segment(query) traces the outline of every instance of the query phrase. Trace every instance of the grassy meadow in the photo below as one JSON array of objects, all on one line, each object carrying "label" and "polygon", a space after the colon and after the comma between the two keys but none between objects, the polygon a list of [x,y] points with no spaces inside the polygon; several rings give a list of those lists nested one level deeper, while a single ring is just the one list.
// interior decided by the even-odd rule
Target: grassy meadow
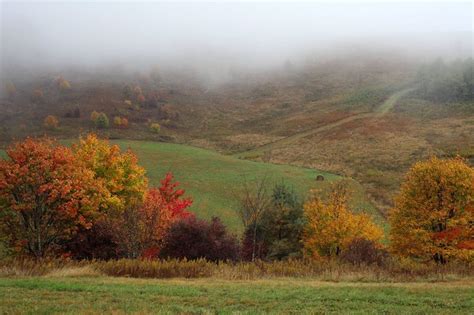
[{"label": "grassy meadow", "polygon": [[[292,187],[303,197],[309,193],[310,189],[318,189],[324,191],[332,182],[344,179],[339,176],[314,169],[285,165],[280,165],[243,160],[208,150],[185,145],[157,142],[122,140],[112,141],[123,149],[130,148],[138,155],[140,164],[146,168],[151,185],[158,185],[160,181],[168,171],[172,172],[185,190],[193,198],[194,203],[191,209],[199,216],[203,218],[209,218],[213,216],[219,216],[229,228],[235,232],[240,232],[241,224],[237,212],[238,203],[236,197],[246,181],[251,182],[266,177],[270,183],[276,183],[283,182]],[[366,200],[362,189],[357,182],[350,180],[351,188],[354,192],[354,206],[358,209],[365,209],[371,213],[377,215],[374,209]],[[325,181],[316,181],[317,175],[324,175]]]},{"label": "grassy meadow", "polygon": [[59,277],[5,278],[0,279],[0,312],[5,313],[47,314],[56,313],[153,313],[218,314],[293,313],[303,314],[307,313],[396,314],[472,314],[474,289],[470,281],[440,283],[376,283],[322,282],[317,280],[284,278],[278,279],[232,281],[211,279],[174,279],[170,280],[94,277],[88,277]]}]

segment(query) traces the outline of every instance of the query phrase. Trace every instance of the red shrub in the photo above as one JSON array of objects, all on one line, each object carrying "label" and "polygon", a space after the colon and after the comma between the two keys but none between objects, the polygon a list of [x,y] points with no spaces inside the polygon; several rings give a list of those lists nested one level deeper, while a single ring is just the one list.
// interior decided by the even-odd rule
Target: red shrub
[{"label": "red shrub", "polygon": [[239,247],[237,239],[232,235],[228,234],[225,227],[219,219],[215,217],[209,222],[191,217],[184,220],[181,220],[172,225],[164,240],[164,245],[159,255],[164,258],[180,258],[195,259],[204,258],[211,261],[234,260],[238,260]]}]

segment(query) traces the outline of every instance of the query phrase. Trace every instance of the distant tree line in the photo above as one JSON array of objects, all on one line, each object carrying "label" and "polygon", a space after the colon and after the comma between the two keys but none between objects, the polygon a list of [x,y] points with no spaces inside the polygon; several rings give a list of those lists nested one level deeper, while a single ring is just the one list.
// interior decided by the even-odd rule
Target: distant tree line
[{"label": "distant tree line", "polygon": [[436,102],[448,102],[471,101],[474,99],[474,60],[471,58],[464,60],[457,60],[450,62],[445,62],[441,59],[436,60],[430,64],[426,64],[420,67],[416,77],[419,84],[417,92],[422,98]]}]

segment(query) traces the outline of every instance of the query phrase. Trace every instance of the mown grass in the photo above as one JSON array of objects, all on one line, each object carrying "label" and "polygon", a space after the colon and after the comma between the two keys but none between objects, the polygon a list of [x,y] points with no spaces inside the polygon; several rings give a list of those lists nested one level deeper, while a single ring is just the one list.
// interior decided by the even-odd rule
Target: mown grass
[{"label": "mown grass", "polygon": [[57,313],[185,313],[205,314],[216,313],[222,314],[291,313],[297,314],[310,313],[340,313],[363,314],[377,313],[404,314],[470,314],[474,307],[473,296],[474,290],[471,282],[385,284],[387,283],[328,283],[317,281],[286,278],[270,280],[246,281],[230,281],[210,279],[186,280],[181,279],[165,280],[98,277],[40,278],[28,278],[0,279],[0,313],[44,314]]}]

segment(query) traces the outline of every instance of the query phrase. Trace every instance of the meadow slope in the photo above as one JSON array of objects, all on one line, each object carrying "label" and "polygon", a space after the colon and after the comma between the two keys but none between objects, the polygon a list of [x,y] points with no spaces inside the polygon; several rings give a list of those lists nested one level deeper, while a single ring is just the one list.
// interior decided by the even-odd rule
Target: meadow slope
[{"label": "meadow slope", "polygon": [[[325,192],[332,182],[345,179],[343,177],[314,169],[285,165],[281,165],[243,160],[208,150],[185,145],[158,142],[119,140],[113,141],[124,149],[129,148],[138,155],[140,164],[146,168],[151,185],[159,185],[159,182],[169,170],[174,174],[175,178],[193,199],[194,203],[192,209],[199,217],[208,218],[218,215],[233,232],[240,232],[242,227],[237,212],[238,205],[237,198],[239,192],[246,181],[251,182],[266,177],[270,183],[279,183],[283,182],[294,188],[302,198],[306,197],[311,189],[316,189]],[[382,220],[371,204],[367,202],[363,189],[357,182],[350,179],[348,181],[354,193],[353,204],[356,210],[364,210],[374,215],[377,220]],[[325,181],[319,181],[315,180],[317,175],[324,175]]]}]

